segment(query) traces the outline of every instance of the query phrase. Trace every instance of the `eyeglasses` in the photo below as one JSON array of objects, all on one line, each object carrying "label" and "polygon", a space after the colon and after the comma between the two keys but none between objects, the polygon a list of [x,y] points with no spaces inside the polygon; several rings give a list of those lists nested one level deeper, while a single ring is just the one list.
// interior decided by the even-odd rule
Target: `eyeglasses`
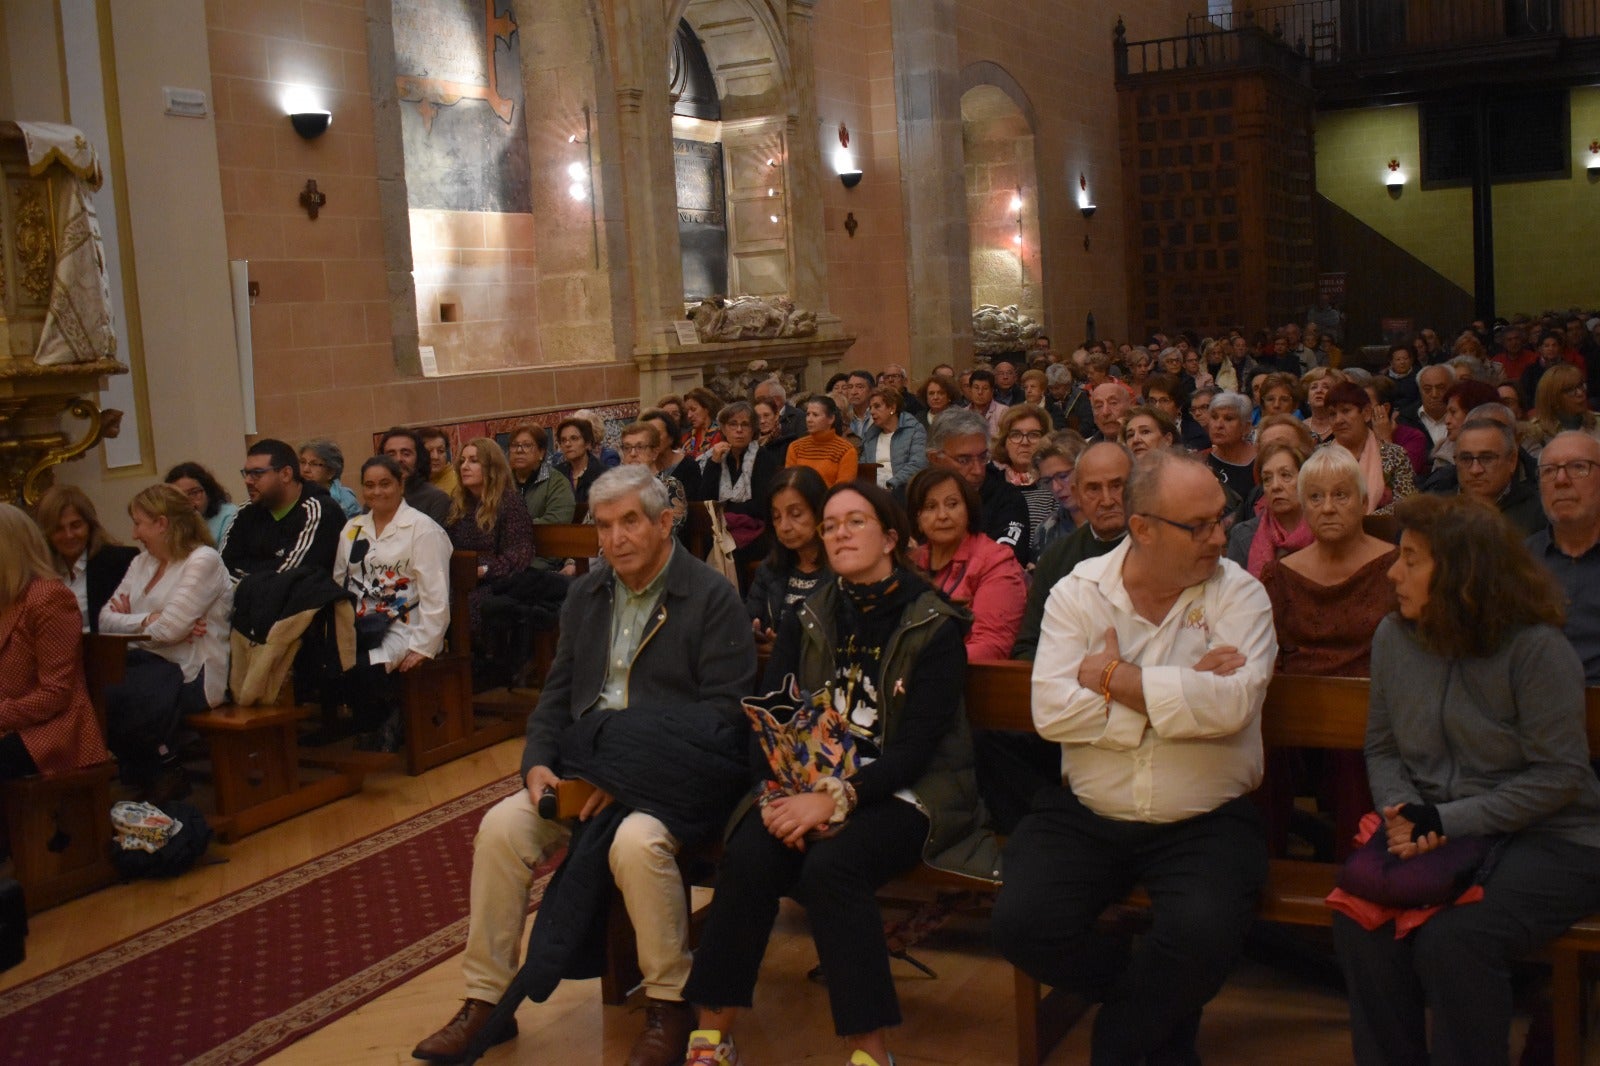
[{"label": "eyeglasses", "polygon": [[647,443],[623,443],[620,450],[625,454],[646,454],[656,450],[655,446]]},{"label": "eyeglasses", "polygon": [[202,504],[207,501],[208,495],[205,488],[196,486],[198,487],[183,491],[183,494],[190,502]]},{"label": "eyeglasses", "polygon": [[536,450],[536,444],[532,442],[522,442],[514,442],[509,445],[509,450],[515,452],[526,452]]},{"label": "eyeglasses", "polygon": [[249,467],[243,468],[239,471],[242,478],[246,480],[253,480],[264,476],[276,470],[282,468],[271,466],[265,467]]},{"label": "eyeglasses", "polygon": [[835,538],[847,529],[852,536],[861,533],[871,524],[880,524],[875,516],[859,512],[853,512],[840,519],[827,519],[820,524],[820,533],[823,538]]},{"label": "eyeglasses", "polygon": [[1600,464],[1591,460],[1573,460],[1564,463],[1541,465],[1537,468],[1541,481],[1552,481],[1564,473],[1570,480],[1576,481],[1588,478]]},{"label": "eyeglasses", "polygon": [[1457,464],[1462,467],[1477,467],[1486,468],[1506,458],[1505,453],[1491,452],[1481,453],[1459,453],[1457,457]]},{"label": "eyeglasses", "polygon": [[984,464],[987,460],[989,454],[985,451],[966,455],[954,454],[946,452],[946,458],[960,467],[968,467]]},{"label": "eyeglasses", "polygon": [[1042,431],[1030,431],[1012,430],[1007,435],[1007,441],[1011,443],[1035,443],[1042,439],[1044,435]]},{"label": "eyeglasses", "polygon": [[1157,521],[1186,532],[1196,542],[1203,542],[1209,539],[1220,528],[1227,517],[1225,513],[1212,520],[1192,524],[1175,521],[1162,516],[1149,513],[1141,513],[1141,517]]}]

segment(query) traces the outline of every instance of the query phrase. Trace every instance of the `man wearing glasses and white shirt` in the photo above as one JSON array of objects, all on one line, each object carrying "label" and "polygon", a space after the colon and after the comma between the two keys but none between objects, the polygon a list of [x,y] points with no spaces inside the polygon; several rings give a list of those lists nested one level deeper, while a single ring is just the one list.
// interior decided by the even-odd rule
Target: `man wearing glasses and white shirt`
[{"label": "man wearing glasses and white shirt", "polygon": [[[1186,456],[1157,451],[1137,463],[1124,490],[1129,536],[1108,554],[1082,562],[1049,593],[1033,672],[1032,717],[1040,735],[1061,745],[1063,787],[1041,792],[1011,838],[1004,857],[1006,878],[993,913],[993,937],[1007,959],[1037,979],[1101,1003],[1092,1034],[1091,1063],[1186,1063],[1198,1061],[1193,1048],[1203,1006],[1218,992],[1237,959],[1267,873],[1267,852],[1259,814],[1248,795],[1263,777],[1260,713],[1277,654],[1269,600],[1260,584],[1223,556],[1225,497],[1206,465]],[[1097,929],[1099,914],[1138,885],[1151,897],[1152,928],[1133,952],[1126,935]]]}]

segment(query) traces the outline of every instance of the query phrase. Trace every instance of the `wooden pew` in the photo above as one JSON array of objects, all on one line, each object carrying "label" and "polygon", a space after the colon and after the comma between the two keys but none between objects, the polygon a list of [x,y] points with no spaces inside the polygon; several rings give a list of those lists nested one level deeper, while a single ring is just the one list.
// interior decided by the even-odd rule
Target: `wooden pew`
[{"label": "wooden pew", "polygon": [[[589,573],[592,559],[600,555],[597,527],[589,524],[535,524],[533,538],[535,556],[542,558],[569,558],[573,560],[576,575]],[[559,632],[553,628],[534,632],[532,642],[530,675],[542,684],[553,663]]]},{"label": "wooden pew", "polygon": [[[22,886],[27,913],[32,914],[105,887],[118,879],[111,855],[113,828],[110,819],[110,783],[117,773],[116,763],[108,760],[92,766],[33,775],[0,784],[0,796],[17,879]],[[127,648],[138,639],[86,633],[83,639],[83,663],[86,685],[103,737],[106,724],[106,689],[124,678]]]}]

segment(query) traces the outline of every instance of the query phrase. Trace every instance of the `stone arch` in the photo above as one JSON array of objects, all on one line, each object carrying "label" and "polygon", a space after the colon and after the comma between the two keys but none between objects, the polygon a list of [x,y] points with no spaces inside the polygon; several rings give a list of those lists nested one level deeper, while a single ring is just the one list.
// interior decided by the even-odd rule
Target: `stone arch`
[{"label": "stone arch", "polygon": [[725,122],[792,111],[790,65],[783,19],[770,0],[671,0],[667,25],[674,33],[680,20],[686,22],[698,35],[719,89]]},{"label": "stone arch", "polygon": [[[1043,321],[1044,293],[1042,242],[1042,185],[1037,164],[1036,114],[1030,100],[1015,79],[999,65],[986,61],[965,67],[960,77],[963,166],[968,231],[971,298],[975,316],[982,305],[1013,306],[1037,323]],[[976,338],[980,352],[986,350],[983,338]]]}]

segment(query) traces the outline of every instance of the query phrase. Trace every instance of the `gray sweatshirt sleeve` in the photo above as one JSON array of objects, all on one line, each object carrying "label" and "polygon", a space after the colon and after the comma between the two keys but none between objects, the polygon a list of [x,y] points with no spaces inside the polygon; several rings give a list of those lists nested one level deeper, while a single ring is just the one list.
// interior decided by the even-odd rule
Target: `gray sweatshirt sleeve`
[{"label": "gray sweatshirt sleeve", "polygon": [[1374,634],[1369,691],[1369,712],[1365,742],[1365,761],[1375,808],[1380,813],[1385,806],[1422,802],[1419,792],[1404,764],[1393,729],[1390,700],[1398,694],[1391,689],[1396,671],[1395,662],[1403,636],[1392,619],[1385,619]]},{"label": "gray sweatshirt sleeve", "polygon": [[1588,763],[1582,666],[1574,650],[1559,631],[1543,625],[1529,627],[1514,635],[1510,652],[1511,687],[1516,705],[1516,722],[1526,766],[1485,793],[1440,804],[1438,810],[1446,835],[1504,833],[1522,829],[1551,816],[1580,796],[1592,771]]}]

